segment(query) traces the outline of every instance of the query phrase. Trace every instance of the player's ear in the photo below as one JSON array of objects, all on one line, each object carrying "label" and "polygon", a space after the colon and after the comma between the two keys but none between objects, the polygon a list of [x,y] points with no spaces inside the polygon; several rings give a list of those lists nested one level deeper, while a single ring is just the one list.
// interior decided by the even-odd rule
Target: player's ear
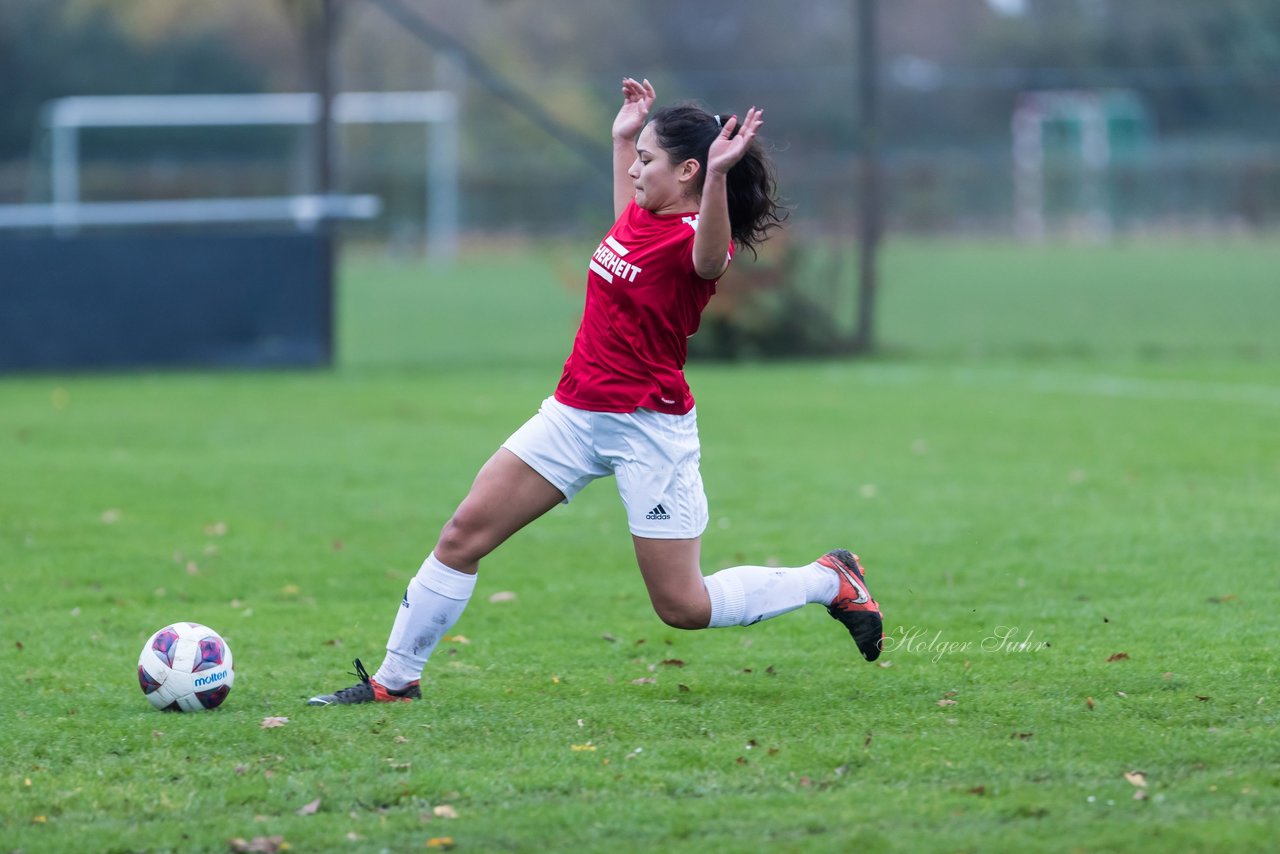
[{"label": "player's ear", "polygon": [[679,181],[686,182],[694,180],[701,170],[701,166],[699,162],[696,158],[689,158],[682,162],[677,169],[677,176]]}]

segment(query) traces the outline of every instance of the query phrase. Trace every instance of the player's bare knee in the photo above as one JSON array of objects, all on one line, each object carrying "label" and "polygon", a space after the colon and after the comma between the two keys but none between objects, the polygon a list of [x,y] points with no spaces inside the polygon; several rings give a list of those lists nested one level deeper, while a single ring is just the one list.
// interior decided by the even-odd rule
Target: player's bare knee
[{"label": "player's bare knee", "polygon": [[674,628],[693,630],[707,628],[709,620],[708,616],[699,609],[683,603],[669,603],[659,604],[655,603],[654,607],[658,616],[665,624]]},{"label": "player's bare knee", "polygon": [[455,513],[442,528],[435,550],[438,559],[448,566],[463,566],[479,561],[487,552],[483,530],[477,526],[470,524],[465,514]]}]

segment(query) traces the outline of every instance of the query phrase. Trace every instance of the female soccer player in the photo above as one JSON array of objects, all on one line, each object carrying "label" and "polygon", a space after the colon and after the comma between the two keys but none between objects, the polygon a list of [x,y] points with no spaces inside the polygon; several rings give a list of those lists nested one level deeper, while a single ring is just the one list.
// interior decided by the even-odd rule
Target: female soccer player
[{"label": "female soccer player", "polygon": [[883,637],[879,606],[869,593],[856,555],[839,549],[799,567],[736,566],[704,577],[700,569],[700,539],[709,515],[699,468],[700,450],[693,399],[683,373],[688,340],[738,245],[753,251],[781,221],[771,164],[757,139],[763,112],[752,107],[741,121],[687,105],[665,107],[648,119],[656,94],[650,82],[624,79],[623,102],[612,127],[615,223],[590,258],[584,315],[555,394],[486,461],[407,590],[393,624],[383,662],[372,678],[356,659],[357,685],[308,700],[312,706],[419,699],[421,673],[439,640],[459,618],[475,587],[479,562],[513,534],[598,478],[613,474],[626,509],[639,568],[655,611],[666,624],[686,630],[752,624],[813,603],[821,604],[847,628],[866,660],[877,659]]}]

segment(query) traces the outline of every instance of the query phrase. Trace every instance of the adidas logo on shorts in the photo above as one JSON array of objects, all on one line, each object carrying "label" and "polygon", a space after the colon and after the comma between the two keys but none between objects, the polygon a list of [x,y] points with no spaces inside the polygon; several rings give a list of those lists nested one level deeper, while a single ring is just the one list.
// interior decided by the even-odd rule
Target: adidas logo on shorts
[{"label": "adidas logo on shorts", "polygon": [[672,518],[660,502],[645,516],[646,520],[669,520]]}]

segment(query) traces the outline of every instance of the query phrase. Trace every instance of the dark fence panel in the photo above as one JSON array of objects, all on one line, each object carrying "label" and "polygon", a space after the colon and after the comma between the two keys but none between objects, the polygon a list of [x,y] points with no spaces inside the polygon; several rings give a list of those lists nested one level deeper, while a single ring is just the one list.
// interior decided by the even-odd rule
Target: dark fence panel
[{"label": "dark fence panel", "polygon": [[328,365],[332,357],[333,238],[324,234],[216,235],[152,234],[148,235],[12,236],[0,237],[0,371],[142,367],[271,367]]}]

